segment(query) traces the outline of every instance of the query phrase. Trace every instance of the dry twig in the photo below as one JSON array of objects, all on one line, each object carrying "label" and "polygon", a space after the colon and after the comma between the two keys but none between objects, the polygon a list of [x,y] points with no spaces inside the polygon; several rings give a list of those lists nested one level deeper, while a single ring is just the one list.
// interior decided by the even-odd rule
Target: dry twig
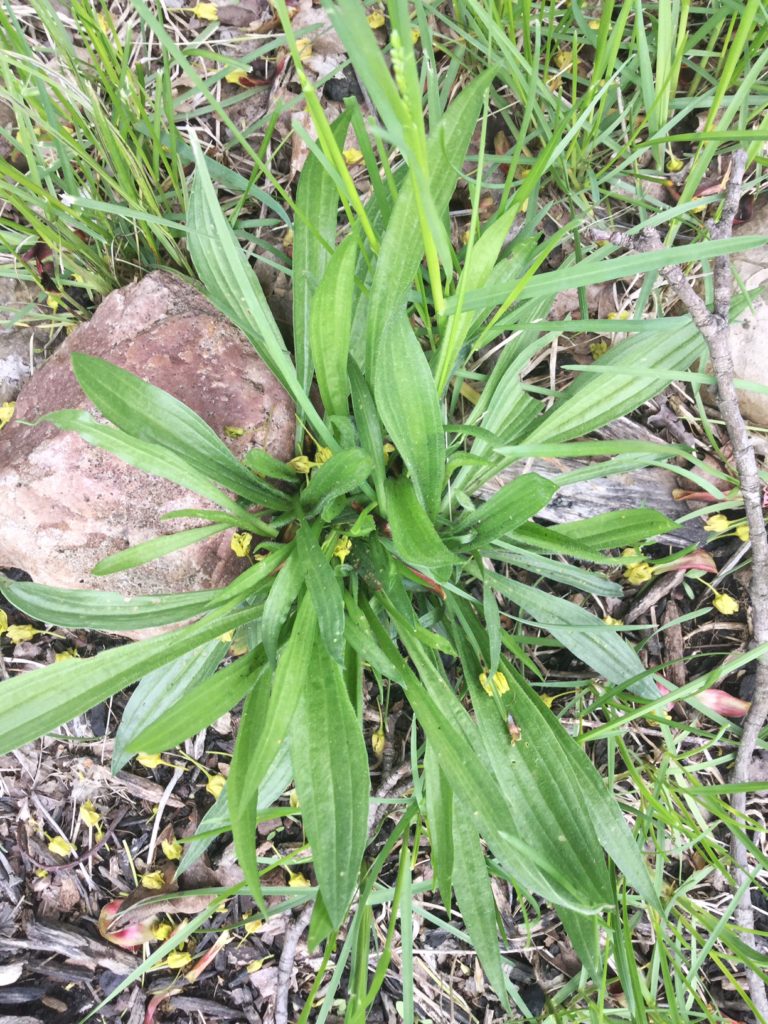
[{"label": "dry twig", "polygon": [[[756,645],[768,644],[768,540],[763,512],[762,487],[755,452],[738,404],[730,345],[730,311],[733,283],[728,256],[718,256],[713,263],[714,310],[710,310],[677,265],[664,268],[662,275],[686,307],[708,345],[716,382],[719,407],[732,447],[749,529],[752,552],[752,570],[750,588],[753,639]],[[768,655],[757,658],[754,700],[744,723],[731,774],[731,783],[748,781],[757,740],[768,715]],[[745,943],[755,950],[754,912],[749,885],[745,885],[749,872],[746,848],[735,832],[730,843],[735,866],[735,888],[745,887],[736,911],[736,920]],[[745,151],[737,151],[732,159],[728,184],[719,223],[709,223],[711,239],[731,238],[734,219],[738,209],[747,157]],[[655,228],[645,228],[636,236],[592,230],[594,240],[607,240],[618,246],[641,251],[659,250],[664,244]],[[749,989],[758,1017],[768,1021],[768,999],[763,981],[755,970],[747,969]],[[744,819],[746,808],[746,792],[731,795],[732,806],[737,818]]]},{"label": "dry twig", "polygon": [[314,900],[302,910],[285,930],[283,947],[278,966],[278,975],[275,998],[274,1018],[275,1024],[288,1024],[288,997],[298,943],[311,918],[314,907]]}]

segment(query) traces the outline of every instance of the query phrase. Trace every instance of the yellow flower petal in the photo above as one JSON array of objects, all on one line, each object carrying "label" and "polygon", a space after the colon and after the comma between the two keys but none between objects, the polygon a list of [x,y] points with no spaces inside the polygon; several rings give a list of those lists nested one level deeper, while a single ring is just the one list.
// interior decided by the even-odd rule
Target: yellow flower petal
[{"label": "yellow flower petal", "polygon": [[55,662],[62,662],[70,660],[74,658],[79,658],[79,653],[75,649],[71,648],[60,652],[57,652],[54,657]]},{"label": "yellow flower petal", "polygon": [[221,794],[226,782],[225,776],[218,774],[209,777],[206,787],[205,786],[206,791],[217,799]]},{"label": "yellow flower petal", "polygon": [[[744,543],[750,539],[750,532],[748,524],[742,524],[737,526],[735,531],[737,538]],[[1,623],[0,625],[0,633],[2,633]]]},{"label": "yellow flower petal", "polygon": [[230,544],[232,551],[239,557],[247,557],[252,540],[252,535],[248,532],[243,531],[241,532],[235,532],[232,536]]},{"label": "yellow flower petal", "polygon": [[183,844],[176,840],[164,840],[160,843],[165,857],[170,861],[178,860],[181,858],[183,851]]},{"label": "yellow flower petal", "polygon": [[290,878],[288,883],[289,887],[309,887],[311,883],[301,872],[293,873],[289,871]]},{"label": "yellow flower petal", "polygon": [[208,2],[200,2],[191,9],[191,13],[196,17],[202,20],[206,20],[210,21],[217,20],[218,16],[216,4]]},{"label": "yellow flower petal", "polygon": [[253,934],[257,932],[262,928],[264,923],[262,919],[254,919],[246,922],[245,921],[243,926],[246,934]]},{"label": "yellow flower petal", "polygon": [[293,787],[289,792],[289,807],[295,810],[299,808],[299,800],[297,790]]},{"label": "yellow flower petal", "polygon": [[739,603],[728,594],[716,592],[713,602],[714,608],[722,614],[727,616],[736,614],[739,609]]},{"label": "yellow flower petal", "polygon": [[56,836],[49,841],[47,845],[50,852],[61,857],[67,857],[71,855],[75,852],[75,848],[71,842],[61,836]]},{"label": "yellow flower petal", "polygon": [[5,402],[0,405],[0,430],[12,419],[15,409],[15,402]]},{"label": "yellow flower petal", "polygon": [[589,345],[591,355],[594,361],[598,359],[608,351],[609,346],[607,341],[602,340]]},{"label": "yellow flower petal", "polygon": [[650,565],[646,562],[641,562],[628,566],[623,575],[631,585],[639,586],[651,579],[653,575],[653,571]]},{"label": "yellow flower petal", "polygon": [[306,63],[310,59],[313,54],[313,50],[311,42],[309,38],[303,37],[296,40],[296,44],[299,56],[302,63]]},{"label": "yellow flower petal", "polygon": [[348,536],[344,535],[339,540],[335,546],[333,552],[334,556],[338,558],[341,563],[344,563],[351,551],[352,547],[352,543]]},{"label": "yellow flower petal", "polygon": [[140,879],[141,885],[145,888],[151,890],[161,890],[165,888],[166,882],[165,877],[162,871],[158,870],[157,871],[145,873]]},{"label": "yellow flower petal", "polygon": [[353,147],[351,147],[342,151],[345,162],[348,166],[352,166],[361,163],[363,159],[363,155],[361,151]]},{"label": "yellow flower petal", "polygon": [[158,941],[165,942],[171,935],[174,927],[168,922],[158,922],[152,926],[152,937]]},{"label": "yellow flower petal", "polygon": [[623,624],[623,620],[615,618],[609,615],[603,616],[603,622],[606,624],[616,626]]},{"label": "yellow flower petal", "polygon": [[303,455],[301,455],[289,460],[288,464],[298,473],[308,475],[313,467],[314,468],[316,464]]},{"label": "yellow flower petal", "polygon": [[137,762],[144,767],[152,770],[161,765],[171,766],[166,762],[165,762],[160,754],[140,753],[136,757]]},{"label": "yellow flower petal", "polygon": [[11,626],[7,628],[7,634],[10,641],[14,643],[18,643],[32,639],[36,635],[44,632],[37,629],[30,625],[18,625],[16,626]]},{"label": "yellow flower petal", "polygon": [[509,685],[505,676],[502,672],[498,671],[494,673],[491,683],[489,683],[487,673],[483,672],[480,675],[479,680],[484,690],[489,696],[493,696],[493,688],[500,695],[509,691]]},{"label": "yellow flower petal", "polygon": [[316,465],[321,465],[327,462],[331,459],[333,454],[331,449],[327,447],[318,446],[315,455]]},{"label": "yellow flower petal", "polygon": [[79,810],[79,816],[82,822],[89,828],[94,828],[98,826],[100,821],[100,814],[94,807],[91,801],[89,800],[82,804]]},{"label": "yellow flower petal", "polygon": [[8,628],[8,620],[6,612],[0,609],[0,636],[7,632]]},{"label": "yellow flower petal", "polygon": [[[236,438],[242,436],[246,428],[234,426],[225,426],[224,431],[225,435],[230,438]],[[232,74],[236,74],[242,76],[244,72],[236,72]],[[231,80],[230,76],[227,76],[227,81]]]},{"label": "yellow flower petal", "polygon": [[367,17],[367,20],[370,27],[375,30],[381,27],[385,24],[385,17],[381,11],[375,10],[370,13]]},{"label": "yellow flower petal", "polygon": [[188,951],[180,950],[175,950],[167,956],[164,962],[164,966],[174,970],[180,969],[190,963],[192,959],[192,955]]},{"label": "yellow flower petal", "polygon": [[378,758],[382,757],[386,744],[386,735],[383,728],[380,728],[371,735],[371,748],[374,754]]},{"label": "yellow flower petal", "polygon": [[676,156],[673,156],[668,159],[666,166],[667,171],[674,173],[682,169],[684,165],[684,161]]},{"label": "yellow flower petal", "polygon": [[253,974],[259,971],[263,966],[266,960],[271,958],[267,957],[265,958],[255,959],[249,962],[246,966],[246,970],[248,974]]},{"label": "yellow flower petal", "polygon": [[727,531],[731,525],[730,520],[723,514],[717,514],[709,516],[704,525],[704,530],[707,532],[721,533]]}]

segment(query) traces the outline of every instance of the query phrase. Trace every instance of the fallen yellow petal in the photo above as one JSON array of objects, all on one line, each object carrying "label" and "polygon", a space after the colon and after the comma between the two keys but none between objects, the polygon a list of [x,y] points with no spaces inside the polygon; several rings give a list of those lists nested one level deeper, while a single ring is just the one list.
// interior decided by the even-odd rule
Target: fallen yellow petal
[{"label": "fallen yellow petal", "polygon": [[161,890],[165,888],[166,882],[165,877],[162,871],[158,870],[157,871],[145,873],[140,879],[141,884],[144,888],[152,890]]},{"label": "fallen yellow petal", "polygon": [[71,842],[61,836],[56,836],[48,842],[47,846],[50,852],[61,857],[67,857],[71,855],[75,852],[75,848]]},{"label": "fallen yellow petal", "polygon": [[479,680],[483,688],[488,695],[492,697],[494,688],[498,694],[501,695],[509,691],[509,685],[505,675],[501,671],[496,671],[492,678],[492,685],[488,681],[487,673],[483,672],[480,675]]},{"label": "fallen yellow petal", "polygon": [[712,603],[715,609],[722,614],[727,616],[736,614],[739,609],[739,603],[728,594],[715,592],[717,593]]},{"label": "fallen yellow petal", "polygon": [[166,858],[171,861],[180,859],[183,851],[183,845],[177,840],[163,840],[161,843],[162,850]]},{"label": "fallen yellow petal", "polygon": [[230,544],[232,551],[239,557],[246,557],[249,552],[252,540],[252,535],[248,532],[243,531],[241,532],[235,532],[232,536]]},{"label": "fallen yellow petal", "polygon": [[15,402],[5,402],[0,405],[0,429],[2,429],[13,417],[15,409]]},{"label": "fallen yellow petal", "polygon": [[226,780],[223,775],[217,774],[209,777],[205,790],[217,799],[220,795],[225,786]]},{"label": "fallen yellow petal", "polygon": [[79,816],[82,822],[89,828],[94,828],[98,826],[100,821],[100,814],[94,807],[91,801],[89,800],[82,804],[79,810]]},{"label": "fallen yellow petal", "polygon": [[196,17],[202,20],[214,21],[218,19],[217,5],[209,2],[200,2],[191,9],[191,13]]},{"label": "fallen yellow petal", "polygon": [[8,627],[6,632],[10,641],[14,643],[19,643],[31,639],[36,635],[44,632],[37,629],[30,625],[18,625]]},{"label": "fallen yellow petal", "polygon": [[164,966],[176,970],[180,969],[190,963],[192,959],[192,955],[188,951],[176,950],[169,954],[164,961]]},{"label": "fallen yellow petal", "polygon": [[381,27],[385,24],[385,17],[381,11],[375,10],[370,13],[367,17],[367,20],[370,27],[375,30]]},{"label": "fallen yellow petal", "polygon": [[358,149],[352,147],[347,149],[343,150],[343,155],[345,162],[348,166],[352,166],[358,164],[363,160],[363,153]]}]

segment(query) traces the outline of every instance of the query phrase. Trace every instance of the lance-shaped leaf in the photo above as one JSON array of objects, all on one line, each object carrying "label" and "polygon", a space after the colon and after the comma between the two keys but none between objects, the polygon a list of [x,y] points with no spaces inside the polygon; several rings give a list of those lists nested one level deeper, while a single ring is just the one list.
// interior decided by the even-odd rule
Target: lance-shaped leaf
[{"label": "lance-shaped leaf", "polygon": [[97,357],[75,352],[72,356],[73,370],[80,386],[99,411],[116,426],[132,436],[166,447],[211,479],[256,503],[261,503],[269,495],[238,460],[210,426],[190,408],[167,392],[145,381],[126,370]]},{"label": "lance-shaped leaf", "polygon": [[193,593],[127,597],[118,593],[56,588],[28,582],[15,582],[0,573],[0,594],[30,617],[51,624],[73,628],[86,628],[117,632],[142,629],[185,620],[212,609],[223,594],[223,589],[218,589]]},{"label": "lance-shaped leaf", "polygon": [[414,488],[408,479],[402,478],[387,481],[386,488],[389,522],[396,551],[405,562],[441,572],[447,571],[458,559],[444,544],[418,498]]},{"label": "lance-shaped leaf", "polygon": [[323,645],[318,643],[315,648],[312,677],[305,681],[291,729],[292,758],[303,823],[312,851],[313,861],[325,907],[335,928],[340,926],[354,893],[366,843],[369,794],[368,758],[360,726],[349,699],[340,667],[331,659]]},{"label": "lance-shaped leaf", "polygon": [[633,649],[613,630],[593,614],[580,606],[551,594],[540,588],[533,588],[497,574],[488,574],[491,585],[516,603],[524,614],[543,626],[577,657],[613,685],[620,686],[632,681],[628,687],[631,692],[650,699],[654,699],[659,695],[654,681],[647,677],[647,670]]},{"label": "lance-shaped leaf", "polygon": [[472,531],[474,544],[481,545],[500,539],[541,510],[552,498],[558,489],[555,483],[535,473],[526,473],[505,484],[486,501],[478,505],[473,511],[462,517],[456,527],[456,533]]},{"label": "lance-shaped leaf", "polygon": [[445,472],[445,440],[442,415],[433,377],[425,355],[407,319],[402,315],[390,321],[378,343],[373,388],[376,406],[384,426],[408,468],[413,484],[428,515],[434,517],[438,510]]},{"label": "lance-shaped leaf", "polygon": [[259,608],[249,608],[238,611],[211,616],[175,632],[123,647],[106,650],[91,659],[72,659],[35,670],[33,686],[31,673],[24,673],[2,684],[3,710],[0,714],[0,752],[5,753],[54,729],[116,693],[159,666],[167,664],[180,655],[256,617],[259,613]]}]

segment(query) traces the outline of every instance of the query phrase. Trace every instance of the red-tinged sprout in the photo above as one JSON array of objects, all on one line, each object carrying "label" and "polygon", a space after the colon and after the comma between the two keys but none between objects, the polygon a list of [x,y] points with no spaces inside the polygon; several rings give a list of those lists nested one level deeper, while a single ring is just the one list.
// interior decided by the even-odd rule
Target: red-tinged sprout
[{"label": "red-tinged sprout", "polygon": [[[736,718],[746,715],[751,705],[749,701],[742,700],[721,689],[715,688],[710,688],[695,695],[691,698],[713,711],[724,716]],[[663,683],[657,682],[657,688],[662,696],[673,693]]]},{"label": "red-tinged sprout", "polygon": [[105,905],[101,910],[98,921],[98,930],[102,937],[123,948],[132,949],[154,939],[152,928],[157,916],[149,917],[139,922],[126,924],[124,927],[113,930],[112,926],[120,914],[125,901],[121,899],[116,899]]}]

